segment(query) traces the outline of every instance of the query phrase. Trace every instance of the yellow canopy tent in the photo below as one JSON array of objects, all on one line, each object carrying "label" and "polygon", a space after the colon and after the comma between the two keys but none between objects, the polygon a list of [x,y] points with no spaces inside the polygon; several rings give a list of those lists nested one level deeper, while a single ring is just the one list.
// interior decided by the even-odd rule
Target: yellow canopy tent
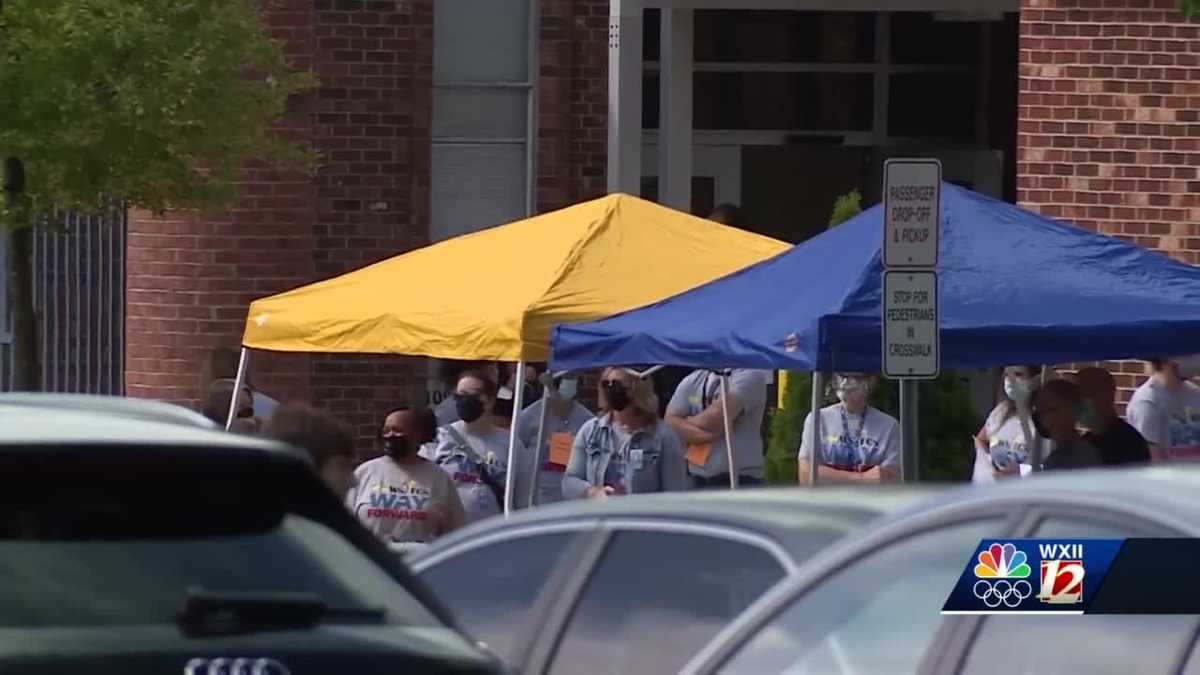
[{"label": "yellow canopy tent", "polygon": [[[550,332],[556,324],[594,320],[660,301],[785,251],[789,244],[689,215],[625,194],[615,194],[554,212],[444,241],[335,277],[253,302],[250,307],[243,342],[244,348],[287,352],[385,353],[455,359],[487,359],[523,363],[548,359]],[[511,510],[513,471],[507,471],[504,512]],[[522,408],[522,387],[514,387],[514,410]],[[240,389],[248,356],[245,349],[237,377]]]},{"label": "yellow canopy tent", "polygon": [[438,243],[335,277],[253,302],[250,308],[242,345],[248,348],[290,352],[387,353],[457,359],[486,359],[508,361],[542,361],[548,358],[550,332],[556,324],[594,320],[662,300],[782,252],[788,244],[682,213],[629,195],[615,194],[546,214]]}]

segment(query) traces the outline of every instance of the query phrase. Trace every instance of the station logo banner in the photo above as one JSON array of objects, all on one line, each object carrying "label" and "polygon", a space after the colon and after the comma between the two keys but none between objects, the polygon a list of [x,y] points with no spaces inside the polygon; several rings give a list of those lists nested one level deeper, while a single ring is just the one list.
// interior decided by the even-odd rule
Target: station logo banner
[{"label": "station logo banner", "polygon": [[966,563],[964,570],[943,607],[942,614],[1058,613],[1063,614],[1083,614],[1089,603],[1096,594],[1125,540],[1080,539],[1012,539],[1008,540],[983,540]]}]

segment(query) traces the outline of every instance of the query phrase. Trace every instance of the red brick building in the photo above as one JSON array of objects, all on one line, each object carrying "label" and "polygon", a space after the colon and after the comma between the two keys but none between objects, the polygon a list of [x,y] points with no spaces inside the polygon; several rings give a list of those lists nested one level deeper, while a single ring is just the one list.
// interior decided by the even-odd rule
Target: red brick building
[{"label": "red brick building", "polygon": [[[160,220],[138,213],[130,219],[127,256],[126,381],[128,394],[196,404],[202,392],[200,367],[210,347],[237,344],[249,300],[349,270],[439,239],[624,188],[704,213],[719,201],[742,203],[755,230],[797,241],[821,230],[836,196],[858,188],[873,202],[883,161],[890,156],[920,154],[941,157],[949,180],[1196,262],[1200,246],[1200,29],[1174,10],[1174,0],[757,0],[750,2],[701,0],[279,0],[264,20],[299,68],[312,68],[321,86],[294,101],[281,126],[322,153],[315,179],[249,168],[237,211]],[[384,408],[399,399],[424,399],[429,365],[413,359],[264,355],[254,361],[256,383],[273,396],[313,400],[340,413],[368,437]],[[498,275],[515,261],[497,260],[491,270],[447,270],[447,274]],[[426,279],[396,293],[432,292],[438,279]]]}]

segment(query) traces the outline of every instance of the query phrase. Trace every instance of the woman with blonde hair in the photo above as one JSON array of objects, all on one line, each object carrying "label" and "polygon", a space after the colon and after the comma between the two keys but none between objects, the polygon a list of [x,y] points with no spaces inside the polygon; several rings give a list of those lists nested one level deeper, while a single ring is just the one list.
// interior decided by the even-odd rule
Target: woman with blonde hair
[{"label": "woman with blonde hair", "polygon": [[576,436],[562,484],[564,499],[605,498],[611,495],[683,490],[690,486],[682,443],[674,431],[659,418],[657,397],[650,382],[622,368],[609,367],[603,372],[599,393],[600,414],[583,425]]}]

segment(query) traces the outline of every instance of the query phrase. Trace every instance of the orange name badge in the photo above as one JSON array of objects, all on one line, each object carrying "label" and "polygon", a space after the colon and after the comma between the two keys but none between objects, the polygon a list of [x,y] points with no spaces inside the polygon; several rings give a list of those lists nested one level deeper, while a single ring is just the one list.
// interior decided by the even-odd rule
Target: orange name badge
[{"label": "orange name badge", "polygon": [[706,465],[708,459],[712,449],[712,443],[706,443],[702,444],[689,444],[686,456],[689,463],[693,465],[702,467]]},{"label": "orange name badge", "polygon": [[568,465],[574,439],[572,434],[567,432],[554,433],[550,438],[550,452],[549,463],[564,466]]}]

